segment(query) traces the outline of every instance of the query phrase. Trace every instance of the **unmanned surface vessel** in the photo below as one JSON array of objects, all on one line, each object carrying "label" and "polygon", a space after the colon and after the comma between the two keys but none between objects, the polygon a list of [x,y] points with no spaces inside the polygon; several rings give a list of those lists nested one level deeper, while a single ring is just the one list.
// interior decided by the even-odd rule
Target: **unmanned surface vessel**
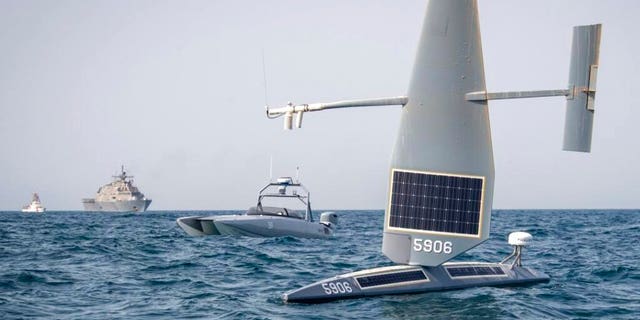
[{"label": "unmanned surface vessel", "polygon": [[[291,177],[281,177],[262,188],[259,193],[257,205],[248,209],[244,215],[195,216],[178,218],[176,222],[184,231],[193,236],[216,235],[234,235],[260,237],[267,237],[290,236],[308,238],[324,238],[332,236],[337,224],[337,215],[332,212],[325,212],[320,215],[320,221],[316,223],[313,219],[310,201],[310,192],[298,181],[294,182]],[[263,199],[296,199],[305,205],[304,211],[281,207],[263,206]]]},{"label": "unmanned surface vessel", "polygon": [[35,192],[32,197],[32,199],[31,203],[25,206],[21,209],[22,212],[29,213],[42,213],[46,211],[46,208],[43,207],[40,201],[39,195]]},{"label": "unmanned surface vessel", "polygon": [[99,188],[95,198],[82,199],[85,212],[86,211],[130,212],[143,212],[147,210],[152,200],[145,197],[133,183],[132,176],[127,175],[123,165],[120,174],[113,176],[114,181]]},{"label": "unmanned surface vessel", "polygon": [[301,127],[303,113],[338,108],[401,105],[401,121],[389,168],[388,191],[383,230],[382,252],[399,266],[372,269],[349,273],[320,281],[284,294],[283,299],[290,302],[316,302],[376,295],[412,293],[495,285],[511,285],[549,281],[549,276],[521,265],[522,247],[531,241],[531,236],[523,232],[511,233],[509,243],[514,246],[514,253],[500,263],[447,262],[489,239],[494,182],[494,166],[487,100],[555,96],[565,96],[567,101],[563,150],[590,152],[599,54],[601,24],[574,27],[569,82],[567,89],[535,91],[486,92],[477,4],[476,0],[430,0],[428,5],[407,96],[296,105],[291,103],[281,108],[267,108],[267,118],[284,117],[284,129],[291,129],[293,116],[297,116],[296,127]]}]

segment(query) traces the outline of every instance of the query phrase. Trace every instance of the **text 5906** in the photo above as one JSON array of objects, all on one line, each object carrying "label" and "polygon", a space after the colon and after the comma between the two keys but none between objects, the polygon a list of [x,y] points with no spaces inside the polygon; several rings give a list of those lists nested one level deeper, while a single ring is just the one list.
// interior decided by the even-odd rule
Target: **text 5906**
[{"label": "text 5906", "polygon": [[448,241],[444,241],[438,240],[433,241],[429,239],[414,238],[413,241],[413,247],[412,247],[414,251],[432,253],[440,254],[441,253],[446,254],[450,254],[452,251],[452,243]]}]

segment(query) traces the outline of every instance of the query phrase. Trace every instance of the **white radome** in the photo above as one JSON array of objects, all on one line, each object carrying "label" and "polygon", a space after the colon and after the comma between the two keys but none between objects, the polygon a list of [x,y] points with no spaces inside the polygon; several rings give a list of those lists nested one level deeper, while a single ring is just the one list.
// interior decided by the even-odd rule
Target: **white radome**
[{"label": "white radome", "polygon": [[522,232],[520,231],[518,232],[514,232],[509,234],[508,238],[508,242],[510,245],[517,246],[526,246],[532,243],[532,235],[526,232]]}]

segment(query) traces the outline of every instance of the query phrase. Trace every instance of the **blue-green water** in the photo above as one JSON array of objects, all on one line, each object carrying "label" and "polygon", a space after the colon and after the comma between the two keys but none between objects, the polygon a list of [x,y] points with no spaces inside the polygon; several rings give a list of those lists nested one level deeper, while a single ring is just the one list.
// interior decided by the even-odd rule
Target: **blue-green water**
[{"label": "blue-green water", "polygon": [[268,319],[402,319],[590,318],[639,319],[640,313],[640,210],[585,210],[573,211],[551,210],[494,210],[491,239],[460,258],[465,260],[498,261],[511,252],[505,238],[510,231],[526,230],[534,236],[535,244],[526,249],[523,262],[552,276],[550,283],[524,287],[480,288],[412,295],[383,296],[313,305],[283,303],[279,296],[284,292],[336,274],[392,264],[380,252],[383,211],[338,211],[341,219],[335,238],[330,240],[282,238],[212,237],[192,238],[183,233],[173,222],[179,216],[199,214],[224,214],[230,212],[148,212],[141,214],[123,214],[68,212],[48,212],[42,215],[0,212],[0,319],[145,319],[207,318]]}]

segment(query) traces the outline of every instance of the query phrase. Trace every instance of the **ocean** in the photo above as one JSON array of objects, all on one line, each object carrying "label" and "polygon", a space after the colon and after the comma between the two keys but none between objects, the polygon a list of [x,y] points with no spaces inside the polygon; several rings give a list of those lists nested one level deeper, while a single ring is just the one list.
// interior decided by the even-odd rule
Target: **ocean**
[{"label": "ocean", "polygon": [[383,210],[349,211],[338,211],[340,222],[334,238],[326,240],[317,239],[228,237],[190,237],[175,225],[175,218],[188,215],[240,213],[225,211],[190,212],[154,211],[136,214],[122,213],[48,212],[44,214],[25,214],[18,212],[0,212],[0,319],[336,319],[607,319],[640,319],[640,210],[493,210],[491,239],[456,259],[492,262],[498,262],[512,251],[505,238],[511,231],[527,231],[534,236],[534,244],[524,250],[523,263],[551,276],[551,282],[519,287],[482,287],[453,291],[406,295],[383,296],[316,304],[283,303],[281,293],[334,275],[393,264],[380,252],[383,217]]}]

